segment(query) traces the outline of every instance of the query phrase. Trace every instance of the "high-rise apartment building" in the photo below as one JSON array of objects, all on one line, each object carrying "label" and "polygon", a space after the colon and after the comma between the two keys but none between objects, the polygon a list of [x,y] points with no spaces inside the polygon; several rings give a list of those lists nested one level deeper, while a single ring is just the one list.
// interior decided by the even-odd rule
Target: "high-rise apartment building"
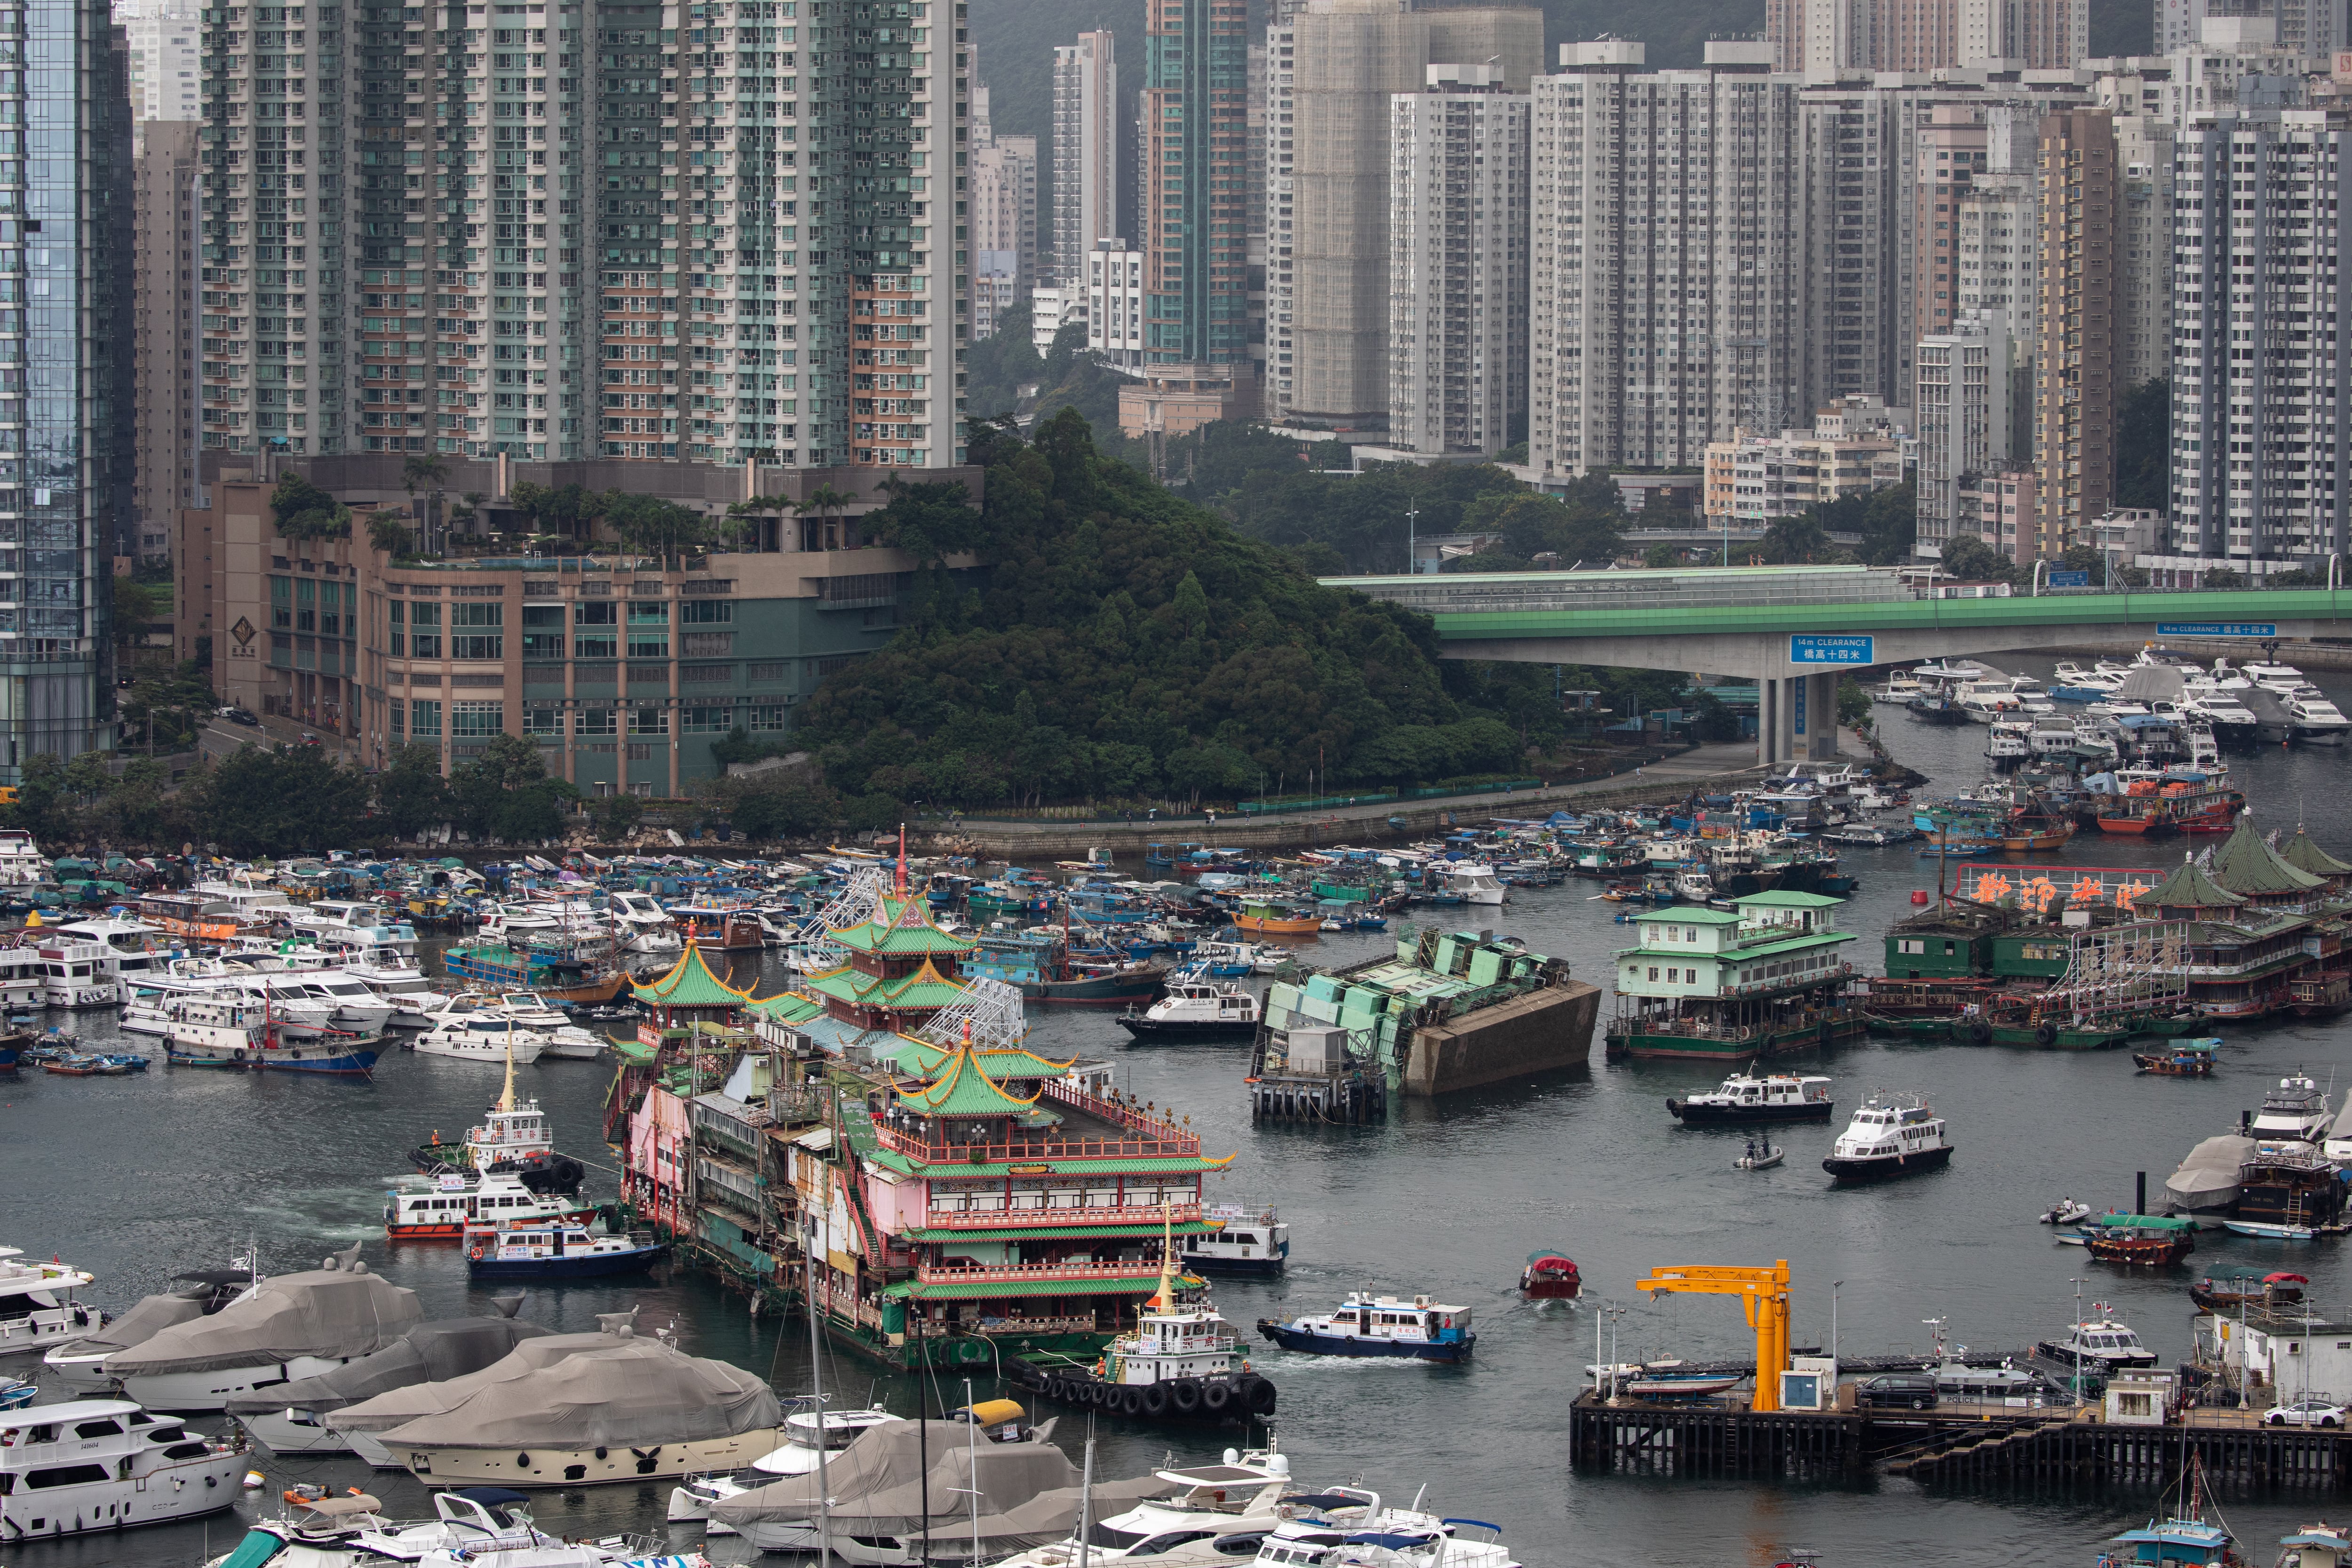
[{"label": "high-rise apartment building", "polygon": [[[2011,459],[2017,426],[2012,399],[2021,389],[2012,372],[2016,346],[2012,319],[2006,310],[1995,309],[1965,312],[1946,330],[1924,336],[1918,346],[1916,400],[1919,448],[1916,546],[1921,553],[1935,557],[1956,537],[1977,531],[1978,504],[1968,481],[1990,474]],[[2017,540],[1987,542],[2008,552],[2016,549]],[[2034,532],[2034,518],[2023,519],[2027,538]]]},{"label": "high-rise apartment building", "polygon": [[1115,34],[1106,30],[1080,34],[1074,44],[1055,47],[1053,77],[1051,161],[1053,281],[1066,288],[1081,283],[1087,258],[1097,241],[1118,234],[1119,188],[1118,79]]},{"label": "high-rise apartment building", "polygon": [[2274,43],[2301,58],[2312,68],[2325,68],[2330,54],[2352,42],[2346,8],[2338,0],[2154,0],[2154,53],[2167,56],[2205,41],[2209,18],[2267,20]]},{"label": "high-rise apartment building", "polygon": [[2118,396],[2151,380],[2169,376],[2171,353],[2175,131],[2170,121],[2155,115],[2117,115],[2115,120],[2120,180],[2116,266],[2116,344]]},{"label": "high-rise apartment building", "polygon": [[2177,142],[2171,472],[2172,551],[2241,563],[2299,562],[2347,550],[2347,509],[2352,509],[2352,442],[2347,442],[2346,364],[2352,364],[2352,300],[2343,289],[2339,244],[2332,219],[2352,198],[2352,114],[2311,110],[2212,118],[2191,125]]},{"label": "high-rise apartment building", "polygon": [[2088,53],[2088,0],[1766,0],[1766,37],[1772,43],[1775,69],[1802,73],[1812,83],[1880,73],[1922,74],[1960,68],[2068,69]]},{"label": "high-rise apartment building", "polygon": [[190,0],[127,0],[114,8],[114,20],[124,27],[128,42],[131,110],[134,120],[134,154],[143,147],[144,123],[154,120],[194,121],[201,117],[202,80],[199,33],[201,8]]},{"label": "high-rise apartment building", "polygon": [[2116,356],[2118,317],[2116,256],[2121,184],[2114,115],[2104,110],[2083,108],[2053,112],[2042,122],[2038,171],[2041,285],[2035,332],[2036,427],[2034,458],[2039,476],[2040,554],[2051,554],[2088,540],[2087,526],[2109,509],[2115,476],[2115,427],[2119,392]]},{"label": "high-rise apartment building", "polygon": [[1420,91],[1431,63],[1493,63],[1507,90],[1521,93],[1542,66],[1542,16],[1533,9],[1472,7],[1406,10],[1391,0],[1312,0],[1267,35],[1267,345],[1269,411],[1277,418],[1358,427],[1383,423],[1391,399],[1390,159],[1387,148],[1391,97]]},{"label": "high-rise apartment building", "polygon": [[1975,178],[1988,169],[1989,135],[1978,105],[1945,102],[1931,107],[1928,122],[1919,130],[1915,158],[1913,232],[1917,237],[1914,317],[1923,335],[1947,331],[1958,314],[1958,212]]},{"label": "high-rise apartment building", "polygon": [[1955,202],[1954,228],[1957,286],[1955,321],[1970,312],[1997,310],[2008,312],[2011,322],[2029,319],[2039,289],[2038,185],[2030,174],[1979,175]]},{"label": "high-rise apartment building", "polygon": [[0,76],[0,199],[20,220],[0,226],[0,279],[28,305],[0,348],[0,360],[18,367],[0,374],[0,540],[9,547],[13,570],[0,580],[0,780],[17,782],[26,761],[41,752],[68,757],[110,745],[112,688],[103,584],[130,500],[132,436],[129,342],[131,171],[127,61],[104,3],[0,6],[0,33],[36,68]]},{"label": "high-rise apartment building", "polygon": [[1528,360],[1528,94],[1505,92],[1499,66],[1433,64],[1424,92],[1396,94],[1391,100],[1390,243],[1389,428],[1392,446],[1423,453],[1493,456],[1518,438],[1526,412]]},{"label": "high-rise apartment building", "polygon": [[[1253,154],[1247,137],[1247,5],[1244,0],[1149,0],[1140,103],[1139,218],[1146,260],[1147,363],[1157,366],[1199,365],[1244,382],[1250,366],[1247,248],[1247,165]],[[1255,384],[1235,384],[1228,403],[1233,412],[1255,412],[1258,391]],[[1203,377],[1182,378],[1196,387]]]},{"label": "high-rise apartment building", "polygon": [[1015,258],[1015,290],[1024,295],[1034,284],[1038,264],[1037,240],[1039,182],[1035,137],[992,135],[987,144],[973,148],[970,204],[970,244],[976,250],[1009,252]]},{"label": "high-rise apartment building", "polygon": [[136,440],[132,497],[137,553],[142,561],[166,557],[178,511],[197,504],[198,424],[197,416],[195,279],[200,168],[197,122],[167,121],[150,123],[134,165],[132,267],[135,300],[130,332]]},{"label": "high-rise apartment building", "polygon": [[2088,55],[2089,0],[1960,0],[1958,26],[1958,65],[1996,64],[2035,70],[2072,69]]},{"label": "high-rise apartment building", "polygon": [[1118,237],[1100,239],[1087,257],[1085,316],[1087,331],[1087,348],[1108,366],[1129,374],[1139,374],[1144,363],[1144,290],[1145,256]]},{"label": "high-rise apartment building", "polygon": [[593,7],[522,4],[414,11],[374,4],[233,8],[205,29],[205,440],[228,451],[720,461],[935,467],[953,462],[961,415],[953,385],[968,328],[969,93],[960,8],[938,0],[845,0],[806,18],[783,0],[680,6],[609,0]]},{"label": "high-rise apartment building", "polygon": [[1697,467],[1708,444],[1740,427],[1772,431],[1801,420],[1816,405],[1805,345],[1811,289],[1805,164],[1798,78],[1771,71],[1769,44],[1708,42],[1703,68],[1644,73],[1641,43],[1610,40],[1561,46],[1562,70],[1534,80],[1532,123],[1529,462],[1543,475],[1577,476],[1600,466]]}]

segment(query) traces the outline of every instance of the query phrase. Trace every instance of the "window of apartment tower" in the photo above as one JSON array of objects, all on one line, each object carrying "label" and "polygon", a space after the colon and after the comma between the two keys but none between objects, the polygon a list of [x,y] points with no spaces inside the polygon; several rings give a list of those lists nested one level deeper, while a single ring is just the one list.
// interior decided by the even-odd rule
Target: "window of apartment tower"
[{"label": "window of apartment tower", "polygon": [[618,605],[611,602],[597,603],[581,602],[574,605],[574,657],[584,658],[609,658],[616,657],[618,643]]}]

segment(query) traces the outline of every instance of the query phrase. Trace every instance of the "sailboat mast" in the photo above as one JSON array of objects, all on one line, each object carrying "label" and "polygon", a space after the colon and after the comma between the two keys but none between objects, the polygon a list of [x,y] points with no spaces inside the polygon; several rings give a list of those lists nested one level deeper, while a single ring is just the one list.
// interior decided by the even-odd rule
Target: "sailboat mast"
[{"label": "sailboat mast", "polygon": [[822,1342],[815,1299],[815,1260],[816,1233],[812,1228],[804,1233],[804,1304],[810,1330],[812,1380],[817,1424],[816,1441],[816,1470],[820,1491],[818,1516],[821,1568],[831,1568],[830,1496],[826,1474],[826,1447],[828,1439],[822,1384]]}]

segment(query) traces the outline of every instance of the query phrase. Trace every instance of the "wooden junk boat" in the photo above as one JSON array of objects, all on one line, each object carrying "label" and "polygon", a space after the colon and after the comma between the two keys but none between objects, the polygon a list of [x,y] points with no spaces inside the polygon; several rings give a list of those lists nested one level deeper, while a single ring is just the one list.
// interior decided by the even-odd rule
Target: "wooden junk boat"
[{"label": "wooden junk boat", "polygon": [[2221,1043],[2218,1037],[2203,1037],[2173,1040],[2166,1049],[2148,1053],[2134,1052],[2133,1057],[2138,1071],[2161,1076],[2210,1078],[2216,1066],[2216,1053]]},{"label": "wooden junk boat", "polygon": [[2082,1225],[2084,1245],[2093,1258],[2110,1262],[2162,1267],[2177,1264],[2195,1248],[2196,1222],[2189,1218],[2111,1212]]},{"label": "wooden junk boat", "polygon": [[2225,1313],[2302,1302],[2307,1277],[2290,1271],[2266,1271],[2256,1266],[2217,1264],[2207,1268],[2189,1291],[2193,1302],[2206,1310]]}]

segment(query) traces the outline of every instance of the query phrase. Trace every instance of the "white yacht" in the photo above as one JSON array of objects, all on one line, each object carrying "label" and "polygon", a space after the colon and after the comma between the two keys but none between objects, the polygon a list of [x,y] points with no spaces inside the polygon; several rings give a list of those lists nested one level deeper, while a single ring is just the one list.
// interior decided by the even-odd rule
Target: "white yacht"
[{"label": "white yacht", "polygon": [[492,1028],[503,1027],[502,1020],[509,1022],[541,1037],[541,1056],[554,1058],[592,1059],[601,1055],[610,1042],[592,1031],[570,1022],[570,1016],[532,991],[502,993],[464,993],[444,999],[444,1005],[424,1017],[423,1026],[431,1030],[455,1024],[479,1023]]},{"label": "white yacht", "polygon": [[744,1471],[688,1477],[670,1493],[667,1516],[668,1522],[704,1521],[709,1534],[736,1534],[734,1527],[709,1518],[712,1503],[765,1485],[776,1478],[804,1475],[815,1471],[820,1441],[828,1457],[839,1453],[866,1430],[903,1421],[879,1405],[856,1410],[826,1410],[821,1425],[815,1405],[807,1403],[784,1415],[785,1444],[756,1460]]},{"label": "white yacht", "polygon": [[2308,743],[2342,744],[2347,731],[2352,731],[2352,721],[2328,699],[2314,688],[2285,697],[2284,703],[2290,729],[2295,739]]},{"label": "white yacht", "polygon": [[1280,1273],[1286,1266],[1288,1251],[1287,1227],[1271,1205],[1226,1202],[1205,1205],[1202,1217],[1216,1223],[1220,1228],[1179,1238],[1181,1260],[1189,1269],[1204,1274],[1257,1275],[1269,1276]]},{"label": "white yacht", "polygon": [[547,1040],[541,1034],[522,1027],[512,1019],[491,1013],[477,1013],[467,1016],[452,1018],[418,1035],[413,1046],[419,1054],[500,1065],[510,1060],[517,1065],[530,1065],[546,1051]]},{"label": "white yacht", "polygon": [[[1089,1521],[1086,1555],[1090,1562],[1147,1561],[1158,1568],[1200,1568],[1235,1563],[1284,1521],[1283,1502],[1304,1492],[1292,1480],[1288,1457],[1270,1450],[1242,1451],[1227,1448],[1220,1460],[1153,1471],[1171,1489],[1168,1495],[1138,1502],[1125,1510]],[[1066,1539],[1026,1550],[995,1563],[992,1568],[1074,1568],[1081,1554],[1076,1531]]]},{"label": "white yacht", "polygon": [[47,985],[47,962],[40,957],[37,945],[17,945],[0,948],[0,1006],[14,1012],[43,1005]]},{"label": "white yacht", "polygon": [[46,880],[53,874],[54,867],[47,858],[42,856],[31,834],[25,829],[0,829],[0,887],[32,886]]},{"label": "white yacht", "polygon": [[1445,870],[1444,891],[1462,894],[1470,904],[1500,905],[1507,900],[1507,891],[1491,867],[1458,862]]},{"label": "white yacht", "polygon": [[[2066,1338],[2039,1342],[2034,1349],[2042,1355],[2061,1362],[2087,1363],[2104,1373],[2128,1367],[2154,1367],[2159,1360],[2158,1353],[2142,1343],[2134,1330],[2122,1321],[2102,1316],[2073,1324]],[[2105,1312],[2104,1305],[2094,1304],[2094,1311]]]},{"label": "white yacht", "polygon": [[1171,980],[1166,994],[1143,1010],[1131,1006],[1116,1020],[1139,1041],[1246,1039],[1252,1037],[1261,1016],[1258,997],[1234,982],[1201,978]]},{"label": "white yacht", "polygon": [[[1412,1509],[1381,1508],[1379,1495],[1353,1485],[1324,1488],[1314,1498],[1295,1500],[1283,1510],[1292,1514],[1264,1537],[1252,1562],[1263,1568],[1312,1563],[1326,1568],[1520,1568],[1519,1563],[1500,1542],[1497,1528],[1475,1520],[1442,1518]],[[1465,1530],[1483,1532],[1484,1538],[1465,1534]]]},{"label": "white yacht", "polygon": [[86,1271],[57,1262],[26,1261],[22,1248],[0,1247],[0,1355],[41,1351],[89,1331],[104,1321],[100,1310],[75,1300],[75,1292],[95,1278]]},{"label": "white yacht", "polygon": [[1873,701],[1904,705],[1923,693],[1923,686],[1908,672],[1895,669],[1881,684],[1868,689]]},{"label": "white yacht", "polygon": [[121,983],[118,978],[120,953],[101,941],[44,934],[36,952],[43,966],[43,1003],[49,1007],[69,1010],[97,1009],[116,1005],[121,998]]},{"label": "white yacht", "polygon": [[[2035,721],[2028,719],[1997,719],[1990,723],[1985,755],[1994,762],[2021,762],[2035,754],[2033,741]],[[2066,731],[2067,749],[2071,751],[2072,733],[2070,725]]]},{"label": "white yacht", "polygon": [[2276,1088],[2266,1093],[2261,1109],[2253,1117],[2246,1135],[2259,1141],[2318,1142],[2326,1136],[2331,1121],[2326,1094],[2314,1079],[2299,1072],[2281,1079]]},{"label": "white yacht", "polygon": [[1956,700],[1958,709],[1974,723],[1990,725],[1997,720],[2021,711],[2024,705],[2005,678],[1997,680],[1970,682],[1961,689]]},{"label": "white yacht", "polygon": [[156,1417],[131,1400],[92,1399],[0,1412],[0,1536],[15,1545],[34,1538],[64,1536],[184,1520],[226,1510],[237,1500],[249,1457],[238,1448],[187,1431],[179,1421]]},{"label": "white yacht", "polygon": [[1835,1180],[1856,1183],[1890,1179],[1944,1167],[1953,1152],[1944,1122],[1919,1096],[1874,1093],[1856,1111],[1822,1165]]},{"label": "white yacht", "polygon": [[676,923],[649,892],[614,891],[611,896],[610,920],[625,952],[640,953],[676,953],[683,951],[683,941]]}]

